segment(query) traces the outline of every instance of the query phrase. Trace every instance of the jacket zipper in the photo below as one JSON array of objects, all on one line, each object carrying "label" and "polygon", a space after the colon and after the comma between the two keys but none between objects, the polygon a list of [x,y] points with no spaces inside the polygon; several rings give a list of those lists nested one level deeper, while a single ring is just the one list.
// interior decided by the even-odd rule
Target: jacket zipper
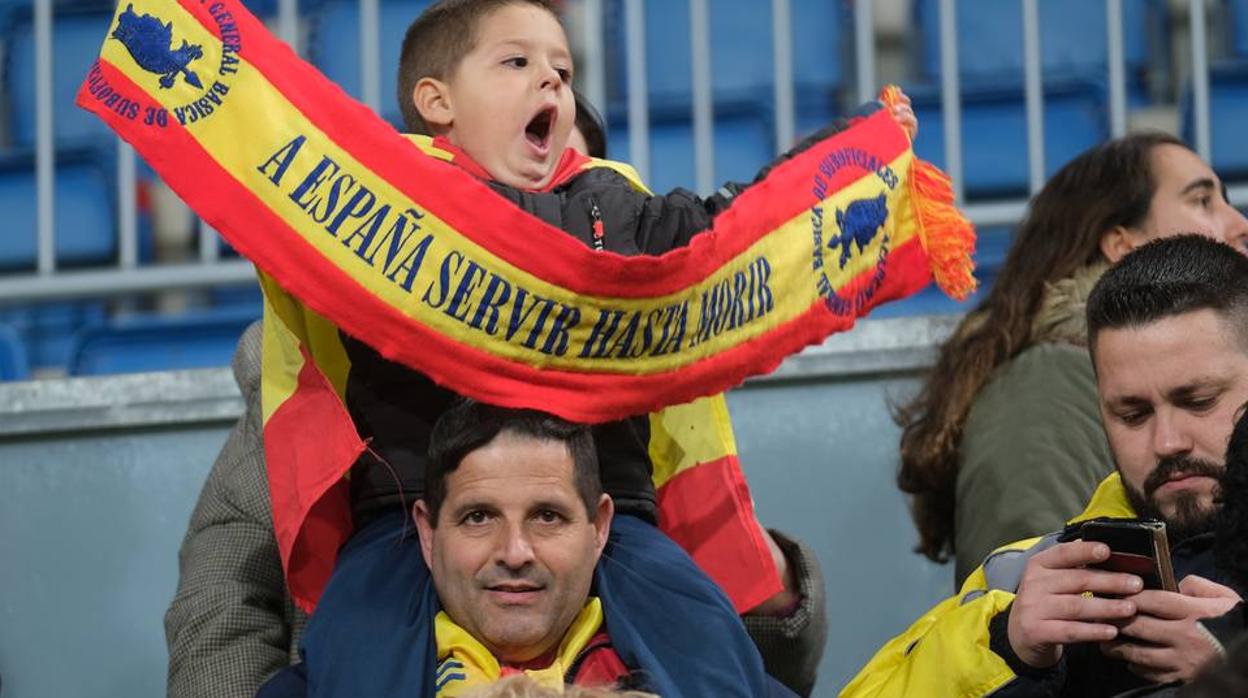
[{"label": "jacket zipper", "polygon": [[604,251],[605,227],[602,218],[601,212],[596,201],[593,197],[587,197],[587,208],[591,220],[592,238],[592,245],[595,251]]}]

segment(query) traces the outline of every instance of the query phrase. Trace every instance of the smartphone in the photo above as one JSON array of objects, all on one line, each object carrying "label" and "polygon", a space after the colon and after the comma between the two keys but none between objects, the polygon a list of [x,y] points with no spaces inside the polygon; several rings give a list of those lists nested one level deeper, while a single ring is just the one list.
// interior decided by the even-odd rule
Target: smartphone
[{"label": "smartphone", "polygon": [[1085,522],[1080,529],[1080,539],[1087,541],[1099,541],[1109,546],[1111,554],[1107,560],[1091,567],[1137,575],[1143,580],[1144,588],[1177,592],[1164,522],[1150,519],[1101,519]]}]

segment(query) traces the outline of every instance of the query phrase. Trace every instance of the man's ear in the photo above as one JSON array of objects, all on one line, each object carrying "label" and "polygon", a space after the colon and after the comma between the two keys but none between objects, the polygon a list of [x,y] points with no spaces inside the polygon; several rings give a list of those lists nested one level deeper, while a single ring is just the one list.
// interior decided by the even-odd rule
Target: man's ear
[{"label": "man's ear", "polygon": [[434,527],[430,512],[423,499],[415,501],[412,511],[413,517],[418,530],[422,553],[427,567],[432,567],[432,542]]},{"label": "man's ear", "polygon": [[600,555],[605,547],[609,534],[611,522],[614,514],[614,503],[610,496],[604,493],[600,497],[595,513],[593,524],[596,530],[596,554]]},{"label": "man's ear", "polygon": [[432,131],[437,132],[447,129],[452,125],[454,118],[453,105],[451,101],[448,86],[441,81],[431,77],[426,77],[419,80],[415,86],[411,97],[416,110]]},{"label": "man's ear", "polygon": [[1125,226],[1116,226],[1101,237],[1100,248],[1105,259],[1111,264],[1115,264],[1136,248],[1136,233]]}]

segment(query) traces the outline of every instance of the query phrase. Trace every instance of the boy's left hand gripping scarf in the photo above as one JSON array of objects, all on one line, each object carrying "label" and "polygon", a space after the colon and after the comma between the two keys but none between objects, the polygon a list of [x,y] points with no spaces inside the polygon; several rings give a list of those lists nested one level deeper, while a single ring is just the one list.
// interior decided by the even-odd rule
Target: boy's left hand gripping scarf
[{"label": "boy's left hand gripping scarf", "polygon": [[[77,100],[118,132],[206,222],[257,265],[266,297],[263,395],[266,451],[276,531],[292,594],[304,608],[313,606],[350,524],[344,475],[364,448],[341,401],[349,366],[337,330],[362,338],[388,358],[415,368],[454,391],[492,404],[542,409],[579,422],[601,422],[660,409],[651,424],[678,433],[690,414],[661,408],[694,401],[695,420],[720,425],[722,397],[699,401],[776,367],[784,357],[843,329],[879,303],[913,294],[932,280],[959,299],[974,288],[970,259],[974,233],[955,208],[945,175],[914,157],[907,135],[882,109],[779,165],[745,192],[687,247],[655,258],[601,254],[506,202],[470,174],[422,150],[301,60],[235,0],[136,0],[122,4]],[[700,474],[678,440],[658,441],[655,479],[670,506],[708,505],[674,484],[729,490],[723,499],[748,508],[748,494],[738,476]],[[729,431],[715,446],[699,446],[715,462],[736,464]],[[761,600],[758,588],[732,595],[742,610]],[[694,546],[715,537],[714,528],[682,532]],[[667,528],[680,538],[680,521]]]}]

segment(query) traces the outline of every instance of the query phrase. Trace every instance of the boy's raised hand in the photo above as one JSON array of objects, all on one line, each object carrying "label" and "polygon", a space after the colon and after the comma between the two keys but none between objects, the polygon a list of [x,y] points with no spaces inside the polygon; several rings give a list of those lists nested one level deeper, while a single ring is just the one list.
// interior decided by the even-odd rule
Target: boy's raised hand
[{"label": "boy's raised hand", "polygon": [[918,120],[912,108],[910,98],[903,92],[898,89],[898,98],[893,106],[891,110],[894,118],[906,131],[911,141],[916,138],[918,130]]}]

